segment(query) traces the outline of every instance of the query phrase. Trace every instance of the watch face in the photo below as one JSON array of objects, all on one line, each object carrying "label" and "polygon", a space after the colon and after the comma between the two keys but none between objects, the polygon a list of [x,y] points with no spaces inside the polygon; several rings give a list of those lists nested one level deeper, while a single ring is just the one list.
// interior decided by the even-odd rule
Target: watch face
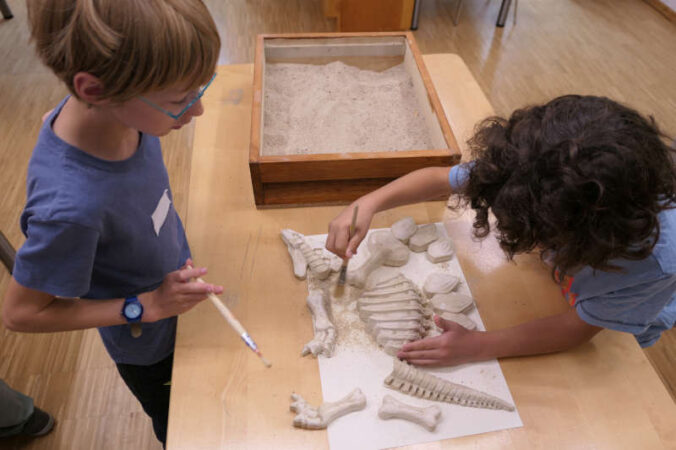
[{"label": "watch face", "polygon": [[142,309],[140,305],[136,303],[130,303],[125,306],[125,315],[130,319],[135,319],[139,317],[142,313]]}]

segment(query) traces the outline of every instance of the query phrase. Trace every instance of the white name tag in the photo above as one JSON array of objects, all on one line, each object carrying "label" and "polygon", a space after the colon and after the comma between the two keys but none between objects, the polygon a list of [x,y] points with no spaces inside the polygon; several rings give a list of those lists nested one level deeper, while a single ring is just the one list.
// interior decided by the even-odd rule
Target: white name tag
[{"label": "white name tag", "polygon": [[155,233],[159,236],[159,232],[166,219],[171,203],[171,201],[168,196],[168,191],[169,190],[165,189],[154,211],[151,216]]}]

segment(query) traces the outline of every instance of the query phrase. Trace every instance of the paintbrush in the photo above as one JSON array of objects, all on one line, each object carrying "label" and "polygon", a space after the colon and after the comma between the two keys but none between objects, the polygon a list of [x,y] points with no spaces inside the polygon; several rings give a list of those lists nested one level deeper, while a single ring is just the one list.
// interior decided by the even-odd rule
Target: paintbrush
[{"label": "paintbrush", "polygon": [[[338,279],[338,286],[344,286],[346,280],[346,276],[349,258],[344,258],[343,262]],[[357,216],[358,212],[358,205],[355,205],[353,212],[350,228],[349,227],[348,243],[354,233],[355,229]]]},{"label": "paintbrush", "polygon": [[[236,331],[245,343],[261,360],[266,367],[271,367],[271,363],[265,358],[263,356],[256,344],[238,320],[234,316],[226,305],[213,293],[208,293],[207,296],[232,328]],[[205,281],[199,277],[195,280],[201,283],[205,283]],[[192,268],[189,265],[188,268]]]}]

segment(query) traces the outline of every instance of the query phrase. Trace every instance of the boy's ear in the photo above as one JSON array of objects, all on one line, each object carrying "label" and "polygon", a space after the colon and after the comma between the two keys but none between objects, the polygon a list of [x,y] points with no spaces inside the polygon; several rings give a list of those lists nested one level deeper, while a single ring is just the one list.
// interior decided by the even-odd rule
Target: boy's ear
[{"label": "boy's ear", "polygon": [[107,103],[107,100],[101,100],[100,98],[104,91],[104,86],[100,79],[90,73],[84,72],[77,72],[73,78],[73,87],[78,97],[83,101],[91,105],[95,105]]}]

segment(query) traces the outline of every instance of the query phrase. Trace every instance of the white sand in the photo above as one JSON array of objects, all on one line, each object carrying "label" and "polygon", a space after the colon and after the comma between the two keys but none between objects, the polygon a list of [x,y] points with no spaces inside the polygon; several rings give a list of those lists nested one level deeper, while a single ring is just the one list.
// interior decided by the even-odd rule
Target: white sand
[{"label": "white sand", "polygon": [[278,63],[267,63],[265,81],[263,155],[274,155],[418,150],[433,149],[432,141],[422,115],[418,111],[418,105],[411,78],[402,64],[380,72],[364,70],[338,62],[322,65]]}]

